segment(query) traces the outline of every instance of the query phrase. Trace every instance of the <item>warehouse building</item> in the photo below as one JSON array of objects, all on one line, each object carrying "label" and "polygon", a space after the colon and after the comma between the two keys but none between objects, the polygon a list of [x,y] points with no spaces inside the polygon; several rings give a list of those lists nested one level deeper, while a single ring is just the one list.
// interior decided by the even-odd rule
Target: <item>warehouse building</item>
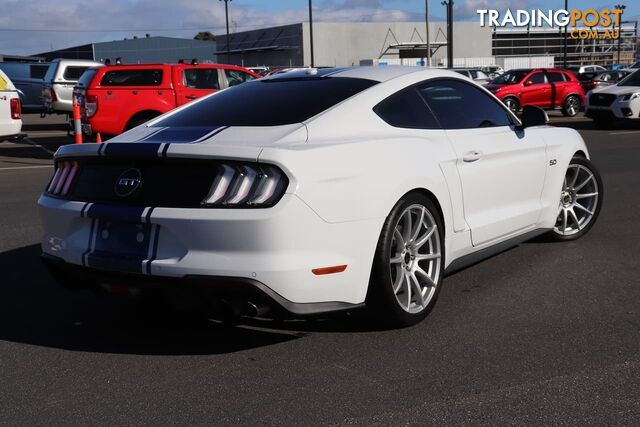
[{"label": "warehouse building", "polygon": [[105,62],[106,58],[112,61],[120,57],[123,63],[167,63],[176,62],[181,59],[188,59],[197,58],[203,61],[216,62],[216,42],[167,37],[154,37],[156,36],[121,40],[108,42],[99,42],[36,54],[33,56],[42,57],[49,61],[56,58],[77,59],[85,59]]},{"label": "warehouse building", "polygon": [[[361,60],[384,57],[419,58],[426,56],[425,31],[425,22],[393,22],[335,23],[319,22],[313,24],[314,56],[316,66],[350,66],[359,65]],[[218,57],[221,62],[227,62],[227,48],[229,52],[229,63],[246,66],[301,66],[311,64],[309,23],[294,24],[234,33],[230,34],[228,45],[226,35],[217,36]],[[492,46],[492,29],[480,27],[477,23],[461,22],[454,25],[454,57],[490,57]],[[432,22],[430,26],[430,43],[435,63],[441,63],[447,57],[446,36],[446,24],[442,22]]]}]

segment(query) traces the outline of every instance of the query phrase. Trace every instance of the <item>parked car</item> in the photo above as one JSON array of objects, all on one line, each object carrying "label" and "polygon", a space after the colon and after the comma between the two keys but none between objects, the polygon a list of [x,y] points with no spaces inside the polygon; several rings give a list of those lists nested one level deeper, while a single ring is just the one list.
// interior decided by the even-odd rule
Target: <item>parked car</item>
[{"label": "parked car", "polygon": [[44,78],[44,85],[42,93],[43,102],[47,113],[68,114],[72,114],[72,102],[73,88],[83,73],[90,67],[102,67],[103,63],[86,60],[54,59],[50,65]]},{"label": "parked car", "polygon": [[270,68],[266,66],[256,66],[254,67],[247,67],[247,69],[261,76],[265,76],[266,75],[270,72]]},{"label": "parked car", "polygon": [[581,85],[586,93],[597,87],[614,85],[632,72],[625,70],[609,70],[607,71],[601,71],[590,73],[579,74],[577,77]]},{"label": "parked car", "polygon": [[598,87],[590,92],[585,108],[585,115],[593,119],[597,127],[606,127],[612,125],[616,120],[629,119],[640,120],[640,71],[636,71],[631,74],[616,84],[604,87]]},{"label": "parked car", "polygon": [[566,70],[573,72],[575,74],[580,74],[600,71],[604,71],[608,70],[605,67],[597,65],[584,65],[580,66],[571,66],[566,68]]},{"label": "parked car", "polygon": [[84,134],[97,134],[116,135],[139,125],[179,106],[222,89],[261,77],[257,74],[238,66],[214,64],[179,64],[116,65],[90,69],[84,73],[74,91],[81,107]]},{"label": "parked car", "polygon": [[504,69],[500,66],[495,65],[492,65],[488,66],[484,66],[480,68],[481,71],[488,75],[491,80],[495,79],[495,78],[504,73]]},{"label": "parked car", "polygon": [[98,289],[130,295],[158,292],[191,292],[201,303],[225,302],[244,314],[265,316],[267,307],[296,316],[366,307],[377,317],[396,327],[413,324],[425,318],[435,304],[444,275],[543,233],[553,240],[575,240],[589,231],[599,215],[604,188],[581,135],[573,129],[547,126],[547,114],[537,107],[525,106],[521,121],[483,87],[451,71],[418,67],[361,67],[293,72],[245,83],[175,110],[102,144],[62,146],[56,153],[53,178],[38,201],[45,232],[42,239],[43,260],[62,285]]},{"label": "parked car", "polygon": [[524,106],[531,105],[547,109],[561,109],[563,115],[571,117],[578,113],[585,100],[585,93],[577,78],[571,72],[555,69],[514,69],[506,72],[492,81],[486,88],[503,101],[508,108],[515,113],[521,110]]},{"label": "parked car", "polygon": [[45,109],[42,97],[42,92],[44,85],[44,79],[50,64],[48,63],[31,63],[9,62],[0,62],[0,68],[11,80],[15,86],[20,97],[22,113],[43,113]]},{"label": "parked car", "polygon": [[25,135],[21,133],[22,124],[21,113],[21,103],[16,88],[9,77],[0,68],[0,142],[10,140],[22,139]]},{"label": "parked car", "polygon": [[491,82],[489,76],[479,69],[469,68],[451,68],[449,69],[458,73],[475,81],[480,84],[487,84]]}]

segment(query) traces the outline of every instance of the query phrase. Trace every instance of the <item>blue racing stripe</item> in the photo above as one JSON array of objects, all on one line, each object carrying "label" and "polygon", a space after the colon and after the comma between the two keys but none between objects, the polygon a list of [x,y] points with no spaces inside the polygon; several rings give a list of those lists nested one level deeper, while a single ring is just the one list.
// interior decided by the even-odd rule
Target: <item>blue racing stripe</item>
[{"label": "blue racing stripe", "polygon": [[103,143],[107,147],[102,151],[102,155],[109,157],[156,157],[161,144],[159,143],[148,143],[146,142],[142,143]]}]

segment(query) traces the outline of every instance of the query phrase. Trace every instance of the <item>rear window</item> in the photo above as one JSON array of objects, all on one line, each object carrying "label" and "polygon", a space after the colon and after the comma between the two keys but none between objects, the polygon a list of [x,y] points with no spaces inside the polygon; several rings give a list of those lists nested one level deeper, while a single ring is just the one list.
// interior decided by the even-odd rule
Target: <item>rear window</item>
[{"label": "rear window", "polygon": [[106,72],[102,78],[101,82],[101,86],[157,86],[161,84],[162,80],[162,69],[127,69],[125,70],[116,70]]},{"label": "rear window", "polygon": [[44,79],[48,69],[48,65],[30,65],[30,78],[35,79]]},{"label": "rear window", "polygon": [[64,80],[71,81],[77,81],[84,72],[88,67],[84,66],[69,66],[65,68],[63,76]]},{"label": "rear window", "polygon": [[81,76],[77,84],[78,86],[88,88],[91,82],[97,71],[96,69],[87,69]]},{"label": "rear window", "polygon": [[258,80],[239,85],[219,92],[182,110],[156,123],[155,126],[162,127],[178,126],[183,127],[242,126],[273,126],[300,123],[330,108],[344,100],[376,84],[378,82],[365,79],[334,77],[320,77],[316,78]]}]

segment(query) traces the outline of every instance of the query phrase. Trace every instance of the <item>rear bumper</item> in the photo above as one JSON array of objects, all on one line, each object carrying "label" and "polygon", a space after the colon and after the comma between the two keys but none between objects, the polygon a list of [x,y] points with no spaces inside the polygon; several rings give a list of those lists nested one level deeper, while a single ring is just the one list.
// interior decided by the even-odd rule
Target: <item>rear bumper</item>
[{"label": "rear bumper", "polygon": [[179,278],[115,272],[79,266],[67,263],[63,259],[44,253],[40,257],[49,272],[60,285],[69,289],[84,289],[127,294],[133,296],[153,294],[162,294],[170,298],[177,294],[202,302],[221,300],[240,302],[248,302],[269,307],[275,310],[283,310],[291,315],[302,317],[321,313],[334,312],[356,309],[365,305],[340,302],[308,303],[294,303],[281,296],[262,283],[254,279],[238,277],[212,276],[187,276]]},{"label": "rear bumper", "polygon": [[17,134],[7,135],[0,135],[0,142],[6,141],[13,142],[21,141],[23,139],[27,137],[27,133],[15,133]]}]

